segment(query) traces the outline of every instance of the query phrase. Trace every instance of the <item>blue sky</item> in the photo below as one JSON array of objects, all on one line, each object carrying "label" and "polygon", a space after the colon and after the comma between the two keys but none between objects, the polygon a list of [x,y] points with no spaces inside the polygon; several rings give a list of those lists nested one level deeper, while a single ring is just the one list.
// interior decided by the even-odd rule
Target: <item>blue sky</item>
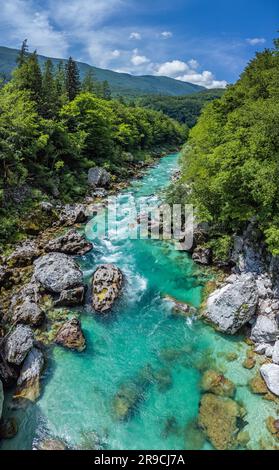
[{"label": "blue sky", "polygon": [[67,57],[71,54],[77,59],[100,67],[137,74],[164,75],[209,87],[223,86],[236,80],[246,64],[253,56],[255,51],[272,46],[272,41],[279,27],[279,0],[273,0],[210,0],[43,0],[0,0],[0,44],[12,47],[19,47],[24,38],[28,38],[30,49],[37,49],[39,53],[55,57]]}]

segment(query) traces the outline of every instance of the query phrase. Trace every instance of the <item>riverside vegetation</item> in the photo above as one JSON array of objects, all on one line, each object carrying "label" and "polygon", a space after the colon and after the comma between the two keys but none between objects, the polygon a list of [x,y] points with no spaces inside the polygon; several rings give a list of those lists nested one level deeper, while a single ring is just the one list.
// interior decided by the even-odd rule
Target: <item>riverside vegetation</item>
[{"label": "riverside vegetation", "polygon": [[0,244],[12,242],[36,231],[36,223],[24,222],[25,215],[36,209],[40,201],[53,197],[59,198],[62,203],[74,201],[83,197],[87,189],[87,170],[94,165],[101,165],[113,174],[115,179],[124,180],[132,173],[138,163],[152,158],[152,152],[158,155],[165,150],[178,147],[186,137],[188,129],[161,113],[133,106],[128,106],[117,100],[111,100],[109,83],[96,81],[90,70],[81,84],[77,64],[70,58],[65,67],[61,62],[55,69],[51,61],[47,59],[41,71],[36,52],[28,54],[25,40],[18,58],[18,68],[13,72],[12,80],[0,88],[0,180],[1,214]]},{"label": "riverside vegetation", "polygon": [[[18,245],[15,251],[4,257],[0,273],[2,318],[0,352],[0,409],[3,401],[2,381],[5,389],[12,386],[13,400],[7,400],[0,428],[5,448],[65,449],[69,448],[147,448],[192,449],[278,449],[279,345],[279,266],[277,240],[277,188],[272,174],[277,171],[278,77],[278,40],[274,49],[259,54],[249,65],[238,82],[227,90],[222,97],[208,105],[193,130],[181,157],[182,171],[176,175],[178,155],[169,155],[148,171],[141,181],[135,180],[118,195],[119,204],[125,204],[130,193],[135,197],[152,196],[160,203],[158,192],[165,188],[172,174],[174,178],[164,197],[173,202],[193,202],[196,210],[194,245],[190,253],[177,252],[172,244],[158,240],[87,240],[77,228],[92,215],[97,204],[105,208],[105,196],[115,176],[122,176],[117,160],[124,148],[114,143],[109,168],[105,153],[92,162],[78,168],[83,172],[88,169],[87,196],[82,204],[64,205],[45,201],[48,191],[39,187],[45,200],[39,206],[44,214],[53,214],[54,224],[46,230],[33,233],[33,239]],[[92,99],[119,110],[119,103],[77,91],[78,75],[73,60],[68,63],[65,85],[69,102],[63,105],[58,115],[66,119],[68,132],[75,143],[86,128],[89,136],[81,161],[99,146],[90,132],[95,106],[82,121],[82,111]],[[185,129],[156,113],[161,123],[166,122],[180,130],[171,145],[178,145]],[[26,62],[23,48],[15,78],[36,58],[36,53]],[[41,375],[49,358],[44,394],[40,397]],[[38,402],[22,417],[17,410],[31,402]],[[57,185],[63,181],[63,170],[68,173],[64,159]],[[124,223],[121,218],[116,221],[121,232]],[[4,92],[10,91],[15,83],[4,86]],[[64,192],[73,202],[71,188]],[[153,149],[151,143],[140,152]],[[122,110],[131,109],[120,102]]]}]

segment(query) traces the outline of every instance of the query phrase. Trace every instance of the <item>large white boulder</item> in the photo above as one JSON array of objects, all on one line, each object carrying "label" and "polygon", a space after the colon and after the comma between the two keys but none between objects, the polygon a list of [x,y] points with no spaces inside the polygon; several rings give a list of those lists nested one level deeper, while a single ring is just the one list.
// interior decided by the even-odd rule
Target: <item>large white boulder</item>
[{"label": "large white boulder", "polygon": [[225,333],[232,334],[236,333],[240,328],[250,320],[255,313],[258,301],[258,291],[256,283],[252,275],[245,274],[235,276],[234,282],[230,282],[212,293],[208,299],[205,313],[205,317],[220,331]]},{"label": "large white boulder", "polygon": [[277,396],[279,396],[279,365],[269,363],[271,364],[265,364],[261,366],[260,371],[261,374],[268,388],[271,392]]}]

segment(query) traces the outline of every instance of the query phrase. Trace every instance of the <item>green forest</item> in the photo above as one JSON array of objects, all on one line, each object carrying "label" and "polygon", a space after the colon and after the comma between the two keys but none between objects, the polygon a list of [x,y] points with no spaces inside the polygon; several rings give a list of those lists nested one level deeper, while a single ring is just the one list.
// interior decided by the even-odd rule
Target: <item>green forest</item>
[{"label": "green forest", "polygon": [[[127,105],[120,99],[113,101],[108,83],[96,81],[90,70],[81,81],[77,64],[71,57],[65,65],[61,62],[55,67],[49,58],[42,68],[39,63],[37,53],[28,53],[27,41],[24,41],[17,60],[18,65],[8,83],[3,82],[0,91],[0,212],[1,219],[0,242],[15,241],[25,235],[23,228],[24,214],[37,207],[39,202],[53,196],[57,197],[63,202],[70,202],[78,199],[85,195],[87,188],[87,171],[90,167],[101,165],[111,172],[117,180],[126,179],[131,167],[151,156],[153,151],[159,154],[160,149],[171,150],[180,146],[187,138],[187,128],[162,113],[132,105]],[[28,195],[19,207],[14,194],[28,186]]]},{"label": "green forest", "polygon": [[197,93],[180,96],[152,95],[153,96],[148,95],[141,97],[136,100],[137,104],[142,107],[162,112],[172,118],[186,125],[191,128],[196,124],[202,109],[207,103],[217,98],[221,97],[224,92],[224,89],[213,89],[211,90],[201,91]]},{"label": "green forest", "polygon": [[278,134],[279,122],[279,40],[274,40],[274,49],[268,49],[256,54],[255,58],[249,63],[236,84],[229,86],[221,98],[212,102],[205,107],[197,124],[190,132],[189,139],[184,148],[181,160],[182,176],[179,184],[171,185],[168,196],[171,201],[193,203],[198,221],[210,223],[212,235],[211,243],[217,256],[226,257],[230,246],[232,233],[241,233],[250,220],[255,222],[266,242],[269,251],[276,255],[279,255],[279,197],[278,188],[279,166],[279,138]]}]

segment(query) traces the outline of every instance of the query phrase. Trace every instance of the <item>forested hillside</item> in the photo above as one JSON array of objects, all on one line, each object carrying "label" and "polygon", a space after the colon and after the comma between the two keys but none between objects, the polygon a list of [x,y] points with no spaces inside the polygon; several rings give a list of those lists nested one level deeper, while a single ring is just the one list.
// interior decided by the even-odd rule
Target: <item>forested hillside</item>
[{"label": "forested hillside", "polygon": [[[95,79],[101,82],[107,81],[111,89],[113,97],[122,96],[133,98],[147,94],[162,94],[175,96],[195,93],[204,89],[203,87],[190,83],[184,82],[167,77],[155,76],[148,75],[142,76],[135,76],[125,73],[119,73],[109,70],[101,69],[81,62],[77,62],[81,78],[83,78],[90,72],[94,75]],[[12,72],[16,66],[16,62],[18,54],[18,50],[5,47],[0,47],[0,75],[4,76],[8,79],[10,79]],[[38,54],[38,62],[42,67],[48,58]],[[63,65],[68,61],[58,59],[51,59],[54,65],[58,66],[61,61]]]},{"label": "forested hillside", "polygon": [[118,180],[127,178],[130,168],[139,161],[149,157],[153,150],[159,153],[161,148],[176,148],[186,139],[187,129],[161,113],[136,107],[130,107],[110,98],[110,87],[105,83],[100,87],[89,72],[81,83],[77,64],[71,59],[64,65],[60,62],[56,68],[51,61],[47,60],[41,72],[37,54],[27,54],[27,47],[25,42],[18,57],[18,66],[11,81],[0,89],[0,193],[1,201],[0,214],[1,218],[0,241],[12,241],[15,236],[22,237],[24,214],[34,208],[38,202],[49,197],[55,197],[64,202],[70,202],[85,195],[87,188],[87,169],[96,165],[105,166]]},{"label": "forested hillside", "polygon": [[246,226],[248,221],[255,220],[262,233],[272,254],[279,254],[279,110],[279,40],[276,40],[274,49],[261,52],[250,62],[236,84],[229,87],[221,98],[207,105],[195,127],[191,130],[189,140],[184,149],[182,160],[182,177],[180,183],[171,187],[169,196],[171,200],[189,202],[194,204],[198,220],[210,222],[213,244],[216,250],[225,254],[230,245],[230,236],[234,233],[241,232]]},{"label": "forested hillside", "polygon": [[143,107],[160,111],[172,118],[182,123],[187,124],[187,126],[191,128],[195,125],[203,107],[209,102],[217,98],[221,97],[224,92],[224,89],[213,89],[211,90],[202,91],[190,95],[180,96],[174,96],[154,95],[141,97],[137,99],[137,104]]}]

